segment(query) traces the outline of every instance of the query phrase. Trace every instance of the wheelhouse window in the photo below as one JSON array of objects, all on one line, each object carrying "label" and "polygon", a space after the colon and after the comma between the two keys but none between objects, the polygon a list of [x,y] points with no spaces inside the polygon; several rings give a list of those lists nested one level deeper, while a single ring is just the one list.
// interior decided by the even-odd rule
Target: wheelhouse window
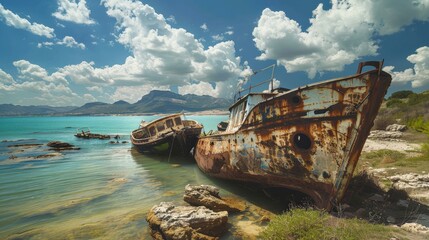
[{"label": "wheelhouse window", "polygon": [[180,117],[176,117],[174,120],[176,126],[179,125],[183,124],[182,123],[181,118]]},{"label": "wheelhouse window", "polygon": [[168,119],[167,118],[166,123],[167,128],[170,128],[174,126],[173,120],[172,119]]},{"label": "wheelhouse window", "polygon": [[149,128],[149,131],[151,136],[155,136],[156,135],[156,131],[154,126],[153,126]]},{"label": "wheelhouse window", "polygon": [[161,122],[157,124],[157,128],[158,132],[160,132],[164,130],[165,128],[164,122]]},{"label": "wheelhouse window", "polygon": [[142,128],[141,131],[141,137],[139,138],[145,138],[149,137],[149,134],[146,128]]}]

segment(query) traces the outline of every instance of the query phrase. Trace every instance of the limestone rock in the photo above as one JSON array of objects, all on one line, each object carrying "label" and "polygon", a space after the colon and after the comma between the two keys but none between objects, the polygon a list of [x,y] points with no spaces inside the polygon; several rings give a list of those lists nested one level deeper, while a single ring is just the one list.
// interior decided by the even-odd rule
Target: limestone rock
[{"label": "limestone rock", "polygon": [[429,174],[419,174],[409,173],[407,174],[400,175],[396,175],[389,177],[388,178],[393,182],[394,182],[393,186],[398,189],[403,189],[403,190],[420,188],[429,189]]},{"label": "limestone rock", "polygon": [[417,223],[406,223],[402,225],[401,224],[401,228],[407,231],[416,233],[429,234],[429,228]]},{"label": "limestone rock", "polygon": [[219,195],[219,189],[213,186],[207,185],[193,185],[187,184],[185,190],[184,201],[192,205],[197,206],[204,206],[214,211],[219,211],[238,212],[243,211],[246,207],[244,202],[236,199],[228,198],[221,198]]},{"label": "limestone rock", "polygon": [[369,136],[368,137],[368,138],[385,139],[393,139],[398,140],[396,139],[402,138],[403,134],[402,132],[396,131],[389,131],[377,130],[373,130],[375,131],[371,131]]},{"label": "limestone rock", "polygon": [[225,211],[215,212],[203,206],[198,207],[190,206],[176,206],[172,203],[168,202],[161,202],[160,204],[153,207],[152,208],[147,216],[147,220],[151,229],[151,234],[153,238],[158,239],[215,239],[227,230],[228,212]]},{"label": "limestone rock", "polygon": [[385,130],[388,131],[398,132],[402,132],[406,130],[407,128],[407,126],[405,125],[396,124],[392,124],[392,125],[387,126]]}]

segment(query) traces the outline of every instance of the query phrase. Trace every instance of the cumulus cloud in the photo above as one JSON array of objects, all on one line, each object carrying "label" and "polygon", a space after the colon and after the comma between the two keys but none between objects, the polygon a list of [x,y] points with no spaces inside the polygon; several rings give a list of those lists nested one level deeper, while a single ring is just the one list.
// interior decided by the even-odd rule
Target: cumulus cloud
[{"label": "cumulus cloud", "polygon": [[78,43],[73,37],[69,36],[65,36],[62,40],[59,40],[55,42],[48,42],[38,43],[38,48],[44,47],[42,46],[49,47],[55,45],[65,46],[71,48],[79,48],[83,50],[86,46],[82,43]]},{"label": "cumulus cloud", "polygon": [[208,27],[206,23],[204,23],[199,27],[205,31],[208,31]]},{"label": "cumulus cloud", "polygon": [[219,34],[215,35],[213,35],[212,38],[214,41],[223,41],[225,37],[223,35]]},{"label": "cumulus cloud", "polygon": [[[192,86],[195,92],[208,94],[218,97],[231,97],[235,90],[242,71],[241,61],[240,57],[236,56],[234,41],[220,42],[212,46],[204,47],[202,43],[191,33],[182,28],[174,28],[170,26],[164,16],[158,13],[151,7],[135,0],[104,0],[100,3],[106,7],[108,15],[116,20],[115,36],[117,42],[129,49],[130,54],[123,63],[110,66],[100,67],[91,61],[84,61],[78,64],[68,65],[57,69],[51,73],[42,67],[25,60],[19,60],[13,63],[19,74],[17,80],[21,83],[3,84],[2,88],[16,89],[10,92],[20,94],[29,86],[40,87],[39,95],[48,97],[44,104],[69,105],[78,105],[94,98],[100,101],[110,101],[124,100],[135,103],[143,95],[154,89],[169,90],[171,86],[179,87],[181,93],[187,93]],[[45,42],[40,46],[47,46],[61,45],[78,47],[78,43],[71,37],[62,40]],[[57,89],[58,94],[62,88],[64,95],[59,102],[53,102],[53,98],[56,94],[50,95],[45,91],[49,89]],[[79,94],[74,93],[74,89],[79,90]],[[25,99],[33,104],[32,100]]]},{"label": "cumulus cloud", "polygon": [[14,83],[14,81],[13,77],[9,74],[5,72],[1,69],[0,70],[0,84],[9,84]]},{"label": "cumulus cloud", "polygon": [[325,10],[322,3],[313,11],[313,16],[310,20],[311,25],[304,31],[298,22],[289,18],[284,11],[273,11],[269,9],[264,9],[256,27],[253,31],[254,41],[257,48],[262,52],[258,59],[262,60],[273,59],[285,67],[288,72],[306,71],[310,78],[314,78],[316,74],[326,71],[340,71],[347,65],[364,56],[375,56],[379,46],[373,36],[395,33],[416,20],[425,21],[429,20],[429,2],[425,0],[407,1],[396,0],[392,1],[388,0],[332,0],[332,9]]},{"label": "cumulus cloud", "polygon": [[402,71],[394,71],[394,66],[387,66],[383,69],[392,75],[392,82],[404,83],[411,82],[412,87],[421,87],[429,83],[429,47],[424,46],[417,49],[415,54],[408,56],[407,59],[410,63],[414,64],[413,68],[409,68]]},{"label": "cumulus cloud", "polygon": [[90,15],[91,11],[87,8],[86,4],[86,0],[78,0],[80,1],[72,0],[58,0],[58,7],[57,11],[52,14],[55,17],[60,20],[72,22],[80,24],[85,24],[89,25],[91,24],[95,24],[94,20],[90,18]]},{"label": "cumulus cloud", "polygon": [[167,18],[166,19],[167,21],[172,23],[174,24],[178,23],[177,22],[174,16],[172,15],[171,15]]},{"label": "cumulus cloud", "polygon": [[234,31],[230,30],[227,31],[220,34],[213,35],[212,38],[215,42],[219,42],[225,40],[226,37],[228,36],[232,36],[234,33]]},{"label": "cumulus cloud", "polygon": [[203,95],[207,95],[220,98],[232,98],[234,93],[235,93],[236,87],[235,89],[236,82],[229,81],[217,83],[213,85],[210,83],[201,81],[197,83],[193,83],[186,85],[178,87],[178,93],[183,95],[188,94],[193,94],[203,96]]},{"label": "cumulus cloud", "polygon": [[27,104],[36,105],[44,105],[48,104],[53,106],[78,105],[83,105],[86,101],[82,99],[82,97],[73,92],[68,86],[61,84],[49,82],[39,81],[30,82],[30,81],[19,83],[15,83],[11,85],[3,86],[0,83],[0,89],[7,90],[0,93],[0,102],[12,102],[15,104],[29,105]]},{"label": "cumulus cloud", "polygon": [[58,72],[57,72],[53,74],[49,75],[47,71],[43,68],[38,65],[33,64],[28,61],[24,60],[19,60],[12,63],[17,69],[19,74],[19,78],[26,81],[34,82],[38,81],[55,82],[64,84],[68,84],[67,80],[65,79],[65,75]]},{"label": "cumulus cloud", "polygon": [[56,73],[49,75],[47,74],[46,70],[25,60],[15,61],[14,64],[20,73],[17,81],[10,75],[0,69],[0,88],[1,92],[0,97],[0,102],[6,103],[11,101],[15,104],[30,105],[44,105],[48,104],[54,106],[77,105],[87,102],[84,96],[80,96],[72,91],[66,83],[62,81],[47,81],[47,79],[53,80],[59,77]]},{"label": "cumulus cloud", "polygon": [[107,10],[107,14],[116,19],[118,31],[117,41],[130,49],[132,53],[122,65],[116,65],[104,70],[116,84],[139,85],[145,84],[152,85],[158,84],[162,86],[173,85],[186,85],[192,81],[219,82],[228,81],[232,79],[237,79],[240,73],[240,58],[235,56],[235,47],[232,41],[218,43],[205,49],[201,42],[196,39],[194,35],[181,28],[174,28],[169,25],[163,15],[156,13],[153,8],[138,1],[123,1],[106,0],[102,1]]},{"label": "cumulus cloud", "polygon": [[132,103],[136,102],[136,101],[141,99],[142,96],[148,94],[150,91],[155,90],[170,90],[170,86],[161,86],[147,85],[143,85],[141,86],[121,86],[117,87],[115,91],[112,95],[112,100],[116,101],[121,100],[123,100]]},{"label": "cumulus cloud", "polygon": [[30,22],[26,19],[21,17],[9,10],[4,8],[2,4],[0,4],[0,19],[4,21],[6,25],[19,29],[23,29],[32,33],[39,36],[43,36],[48,38],[52,38],[55,36],[54,31],[54,29],[38,23],[32,23]]}]

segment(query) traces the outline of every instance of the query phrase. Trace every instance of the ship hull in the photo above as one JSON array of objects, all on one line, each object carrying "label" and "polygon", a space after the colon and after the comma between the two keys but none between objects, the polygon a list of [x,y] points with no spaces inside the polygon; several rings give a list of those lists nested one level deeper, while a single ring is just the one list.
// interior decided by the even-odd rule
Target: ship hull
[{"label": "ship hull", "polygon": [[188,155],[192,149],[196,145],[199,136],[201,132],[201,128],[189,128],[179,132],[166,134],[165,136],[154,141],[146,143],[140,143],[136,141],[131,141],[133,146],[138,152],[146,154],[148,153],[153,154],[161,154],[184,155]]},{"label": "ship hull", "polygon": [[340,202],[351,178],[362,149],[391,80],[391,76],[377,68],[376,70],[344,78],[318,83],[275,95],[262,101],[254,106],[237,129],[231,127],[228,131],[213,135],[201,137],[195,146],[194,156],[200,169],[207,174],[215,177],[250,182],[256,182],[266,186],[288,188],[302,192],[312,197],[317,206],[328,210]]}]

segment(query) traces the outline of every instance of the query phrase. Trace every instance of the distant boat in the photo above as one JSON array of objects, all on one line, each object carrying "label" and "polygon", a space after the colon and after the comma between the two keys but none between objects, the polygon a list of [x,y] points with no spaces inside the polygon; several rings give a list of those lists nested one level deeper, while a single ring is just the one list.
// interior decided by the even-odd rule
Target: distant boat
[{"label": "distant boat", "polygon": [[78,128],[76,131],[75,137],[87,139],[101,139],[103,140],[112,138],[110,136],[110,135],[101,134],[91,133],[90,129],[88,128]]},{"label": "distant boat", "polygon": [[132,144],[140,153],[163,153],[184,155],[189,154],[191,150],[195,145],[201,133],[203,126],[199,123],[197,121],[185,119],[184,114],[173,114],[148,122],[142,121],[138,129],[131,132],[131,140]]},{"label": "distant boat", "polygon": [[[220,178],[259,183],[267,187],[284,187],[302,192],[313,198],[316,205],[321,208],[330,209],[341,201],[350,181],[367,137],[391,81],[391,76],[382,70],[383,62],[362,62],[355,75],[312,84],[293,89],[277,89],[267,92],[254,93],[250,91],[256,86],[250,86],[247,94],[238,98],[230,108],[230,115],[226,130],[209,135],[200,137],[194,151],[194,156],[200,169],[209,175]],[[372,71],[361,72],[365,66],[376,67]],[[274,66],[272,76],[264,82],[273,84]]]}]

